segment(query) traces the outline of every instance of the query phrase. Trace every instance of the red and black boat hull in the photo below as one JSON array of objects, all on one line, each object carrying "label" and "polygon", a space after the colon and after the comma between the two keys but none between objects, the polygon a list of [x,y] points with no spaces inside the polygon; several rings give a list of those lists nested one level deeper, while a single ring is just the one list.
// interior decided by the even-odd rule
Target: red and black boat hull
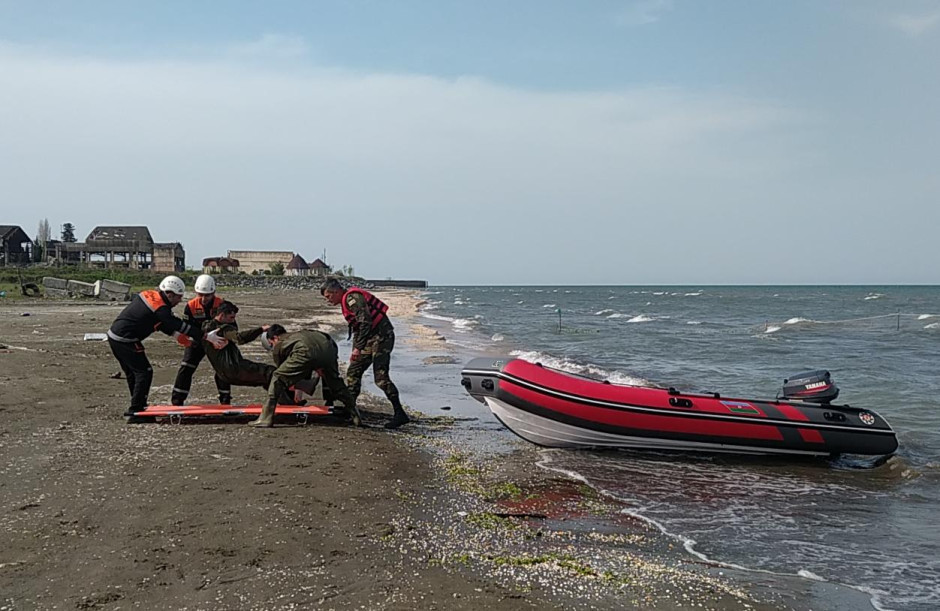
[{"label": "red and black boat hull", "polygon": [[841,405],[818,404],[801,401],[753,400],[721,397],[717,394],[688,394],[669,389],[617,385],[573,375],[516,359],[474,359],[462,371],[462,383],[471,395],[485,403],[503,424],[525,439],[547,447],[614,448],[642,448],[759,454],[812,455],[820,456],[845,453],[871,455],[891,455],[898,447],[895,433],[884,419],[872,411]]}]

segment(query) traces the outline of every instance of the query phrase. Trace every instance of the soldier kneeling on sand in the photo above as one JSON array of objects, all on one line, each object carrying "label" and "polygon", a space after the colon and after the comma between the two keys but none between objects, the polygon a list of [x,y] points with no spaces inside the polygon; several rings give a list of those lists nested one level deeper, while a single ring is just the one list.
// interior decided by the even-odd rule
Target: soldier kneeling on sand
[{"label": "soldier kneeling on sand", "polygon": [[271,377],[267,401],[259,418],[248,424],[258,427],[273,427],[273,419],[278,397],[296,383],[310,378],[314,372],[318,373],[324,384],[323,392],[328,404],[335,398],[342,402],[344,410],[334,407],[334,414],[348,417],[356,426],[361,423],[353,398],[339,373],[338,364],[338,350],[336,344],[328,334],[319,331],[303,330],[288,333],[282,325],[274,324],[267,329],[262,338],[263,344],[272,351],[273,360],[277,366]]}]

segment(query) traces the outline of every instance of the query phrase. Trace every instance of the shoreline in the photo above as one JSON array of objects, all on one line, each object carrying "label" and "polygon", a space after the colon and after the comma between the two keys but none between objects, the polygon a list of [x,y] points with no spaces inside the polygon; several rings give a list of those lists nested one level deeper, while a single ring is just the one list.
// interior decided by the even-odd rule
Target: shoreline
[{"label": "shoreline", "polygon": [[[628,604],[654,610],[687,605],[715,609],[777,609],[788,601],[766,602],[765,591],[750,574],[742,578],[696,561],[647,524],[620,513],[619,506],[571,480],[532,467],[540,451],[505,434],[482,405],[463,395],[451,372],[459,369],[463,352],[422,322],[415,307],[420,291],[384,291],[400,341],[393,356],[392,375],[415,422],[396,432],[318,424],[256,431],[237,424],[126,425],[120,416],[127,393],[123,380],[108,379],[117,366],[103,343],[81,341],[82,333],[106,328],[120,306],[27,302],[0,306],[3,325],[0,384],[0,530],[9,544],[0,553],[0,606],[11,608],[123,608],[161,606],[180,608],[294,608],[298,606],[393,608],[616,608]],[[283,293],[233,292],[243,326],[273,321],[331,329],[339,341],[345,325],[340,314],[312,291]],[[167,394],[181,351],[162,335],[145,343],[156,372],[151,399]],[[215,392],[204,364],[194,378],[193,400],[208,400]],[[389,408],[369,378],[365,379],[363,404],[386,414]],[[257,401],[261,389],[236,389],[235,402]],[[248,359],[266,359],[260,346],[250,345],[243,351]],[[342,361],[350,345],[340,340]],[[423,362],[438,355],[450,360]]]}]

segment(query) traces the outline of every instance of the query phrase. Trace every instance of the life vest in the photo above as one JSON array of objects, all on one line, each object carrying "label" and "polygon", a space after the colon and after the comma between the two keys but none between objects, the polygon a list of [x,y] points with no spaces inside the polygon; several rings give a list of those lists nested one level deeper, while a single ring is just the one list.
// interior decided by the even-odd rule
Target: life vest
[{"label": "life vest", "polygon": [[209,308],[209,312],[206,312],[203,305],[201,297],[198,296],[188,301],[187,306],[191,315],[195,319],[208,320],[214,316],[216,311],[224,301],[216,295],[213,299]]},{"label": "life vest", "polygon": [[368,307],[371,319],[371,328],[374,329],[386,316],[388,305],[367,291],[356,287],[352,287],[345,292],[341,300],[342,312],[349,326],[350,332],[359,324],[354,313],[349,310],[347,303],[347,297],[352,293],[357,293],[363,296]]},{"label": "life vest", "polygon": [[154,312],[161,307],[168,305],[163,296],[159,290],[146,290],[139,293],[141,299],[151,312]]}]

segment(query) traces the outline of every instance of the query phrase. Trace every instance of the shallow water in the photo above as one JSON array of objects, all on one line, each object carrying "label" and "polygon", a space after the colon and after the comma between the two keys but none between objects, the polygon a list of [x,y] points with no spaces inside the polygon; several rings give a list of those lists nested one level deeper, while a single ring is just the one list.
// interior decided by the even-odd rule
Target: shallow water
[{"label": "shallow water", "polygon": [[[540,466],[581,480],[626,505],[628,512],[649,521],[684,545],[689,554],[734,567],[844,584],[868,593],[877,608],[931,610],[940,607],[940,540],[932,518],[940,496],[940,375],[940,287],[481,287],[443,287],[428,290],[423,322],[442,330],[463,359],[479,354],[509,354],[551,366],[621,382],[674,386],[687,391],[719,391],[726,395],[772,399],[788,375],[810,369],[828,369],[842,390],[839,401],[876,410],[898,431],[901,450],[887,462],[857,457],[811,462],[637,452],[543,451]],[[459,394],[459,365],[433,369],[433,388],[453,383],[453,413],[479,415],[480,409]],[[495,439],[510,439],[484,412],[478,427]],[[430,387],[416,380],[414,393]]]}]

